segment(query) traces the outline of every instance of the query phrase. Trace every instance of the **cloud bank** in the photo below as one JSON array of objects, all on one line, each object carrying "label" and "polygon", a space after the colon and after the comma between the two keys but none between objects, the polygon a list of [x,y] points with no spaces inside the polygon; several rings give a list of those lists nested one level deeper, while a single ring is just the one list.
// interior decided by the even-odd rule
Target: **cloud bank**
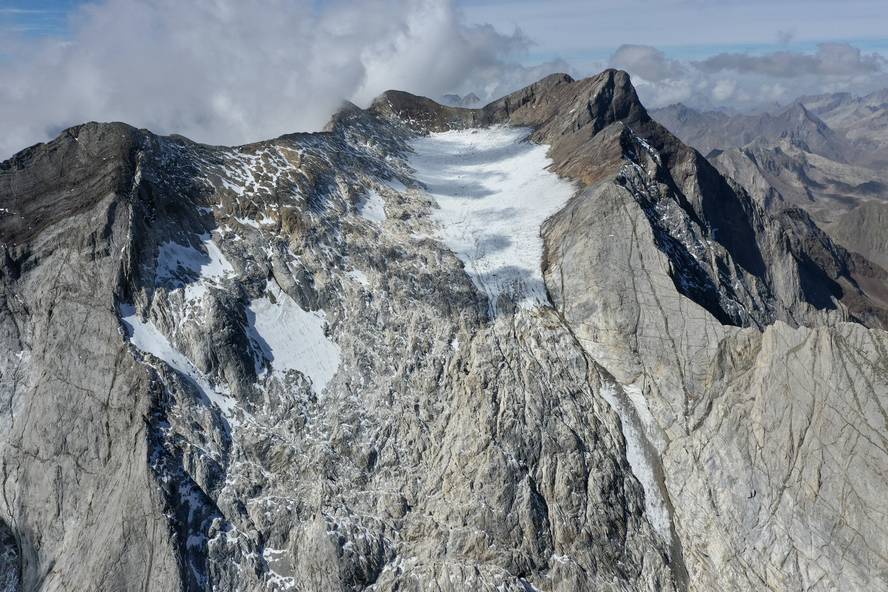
[{"label": "cloud bank", "polygon": [[[238,144],[322,127],[343,99],[365,105],[385,89],[396,88],[436,98],[446,93],[476,93],[484,100],[496,98],[556,71],[586,76],[612,65],[629,71],[644,103],[650,108],[680,102],[703,108],[726,106],[745,109],[784,104],[802,94],[844,91],[863,93],[888,86],[888,62],[881,54],[864,52],[846,43],[822,43],[812,51],[790,51],[788,47],[798,32],[793,27],[777,31],[778,50],[767,53],[720,53],[696,60],[678,60],[650,44],[620,45],[609,57],[583,61],[581,68],[557,58],[530,67],[524,63],[542,48],[596,43],[616,34],[597,18],[585,18],[590,6],[580,1],[550,6],[523,0],[459,5],[454,0],[99,0],[73,12],[66,38],[0,36],[0,160],[35,142],[53,138],[61,129],[86,121],[123,121],[161,133],[179,133],[206,143]],[[463,12],[481,6],[489,17],[500,15],[500,29],[479,20],[469,24]],[[509,14],[541,38],[533,39],[518,29],[504,32]],[[646,22],[666,17],[656,11]],[[534,18],[520,20],[523,9]],[[678,27],[686,32],[694,26],[686,23]]]},{"label": "cloud bank", "polygon": [[812,53],[783,50],[756,55],[744,53],[720,53],[701,60],[683,61],[673,59],[657,48],[644,45],[622,45],[611,55],[610,64],[629,71],[642,99],[648,107],[654,107],[683,102],[699,107],[759,108],[789,102],[802,95],[842,91],[865,93],[888,86],[888,59],[877,53],[867,54],[847,43],[820,43]]},{"label": "cloud bank", "polygon": [[106,0],[79,9],[73,16],[69,39],[5,39],[0,42],[0,154],[1,159],[28,145],[51,138],[63,128],[89,120],[120,120],[161,133],[179,133],[203,142],[225,144],[244,143],[295,131],[320,129],[343,99],[365,104],[384,90],[396,88],[435,97],[447,92],[475,92],[488,98],[516,89],[553,71],[568,69],[567,63],[553,62],[530,68],[519,63],[532,42],[518,30],[507,34],[486,25],[467,25],[451,2],[436,0],[342,0],[320,3],[307,0]]}]

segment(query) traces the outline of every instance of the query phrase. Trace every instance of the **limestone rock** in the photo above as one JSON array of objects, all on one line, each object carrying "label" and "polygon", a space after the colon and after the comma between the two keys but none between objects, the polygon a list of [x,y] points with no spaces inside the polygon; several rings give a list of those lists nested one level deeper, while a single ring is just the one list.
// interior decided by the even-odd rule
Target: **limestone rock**
[{"label": "limestone rock", "polygon": [[[884,278],[835,244],[802,214],[773,215],[648,116],[624,72],[610,70],[584,81],[557,74],[480,109],[451,108],[403,92],[385,92],[367,111],[346,104],[322,133],[291,135],[242,147],[211,147],[114,124],[80,126],[0,164],[0,234],[4,256],[0,280],[0,463],[0,583],[10,590],[498,590],[885,590],[886,340],[882,302],[872,293]],[[485,224],[463,224],[467,236],[442,232],[440,195],[463,201],[501,195],[505,201],[475,215],[526,222],[508,196],[528,186],[507,183],[521,166],[569,180],[576,192],[539,228],[539,247],[489,235]],[[418,166],[429,133],[441,134],[441,173]],[[522,275],[518,260],[477,268],[508,248],[539,265]],[[525,126],[520,137],[549,146],[545,162],[501,126]],[[536,276],[546,302],[527,301]],[[500,135],[510,142],[485,144],[471,135]],[[510,290],[489,288],[506,277]]]}]

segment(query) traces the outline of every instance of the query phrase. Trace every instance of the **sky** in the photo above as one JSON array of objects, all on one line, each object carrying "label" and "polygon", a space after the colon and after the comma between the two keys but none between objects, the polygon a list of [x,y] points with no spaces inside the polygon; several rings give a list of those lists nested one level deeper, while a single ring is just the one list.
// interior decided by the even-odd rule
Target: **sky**
[{"label": "sky", "polygon": [[343,99],[365,106],[384,89],[397,88],[437,98],[444,93],[473,93],[490,100],[559,70],[580,78],[608,67],[626,68],[648,108],[681,102],[700,108],[762,109],[787,104],[799,95],[848,90],[861,95],[888,86],[888,2],[881,0],[343,0],[0,0],[0,141],[0,159],[30,144],[52,138],[66,127],[88,120],[120,120],[161,133],[179,133],[207,143],[240,144],[295,131],[320,129]]}]

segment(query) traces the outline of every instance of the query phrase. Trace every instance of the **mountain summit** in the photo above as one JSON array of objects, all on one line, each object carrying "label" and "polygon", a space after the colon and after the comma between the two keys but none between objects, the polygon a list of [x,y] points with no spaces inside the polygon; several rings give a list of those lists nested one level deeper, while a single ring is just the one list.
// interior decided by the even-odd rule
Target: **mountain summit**
[{"label": "mountain summit", "polygon": [[792,590],[883,589],[888,535],[884,409],[888,401],[886,271],[833,243],[800,209],[769,212],[648,115],[625,72],[610,70],[580,81],[558,73],[478,109],[445,106],[401,91],[386,91],[366,110],[347,104],[321,133],[292,135],[240,147],[207,146],[118,124],[84,124],[0,163],[0,286],[0,444],[4,489],[0,501],[0,579],[6,590],[246,590],[355,591]]}]

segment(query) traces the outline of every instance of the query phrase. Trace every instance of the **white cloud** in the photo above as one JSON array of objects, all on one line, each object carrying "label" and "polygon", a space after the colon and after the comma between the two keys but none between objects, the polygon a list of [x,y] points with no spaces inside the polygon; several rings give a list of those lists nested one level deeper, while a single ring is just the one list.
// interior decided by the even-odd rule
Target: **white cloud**
[{"label": "white cloud", "polygon": [[507,35],[488,25],[467,25],[449,0],[338,0],[321,4],[308,0],[106,0],[82,8],[73,16],[70,40],[5,40],[2,44],[0,100],[0,154],[4,156],[35,142],[48,139],[67,126],[90,120],[120,120],[162,133],[180,133],[203,142],[231,144],[259,140],[294,131],[319,129],[344,98],[364,104],[386,89],[397,88],[436,97],[446,92],[475,92],[488,98],[520,87],[553,70],[567,68],[563,61],[530,68],[517,63],[532,43],[519,30]]},{"label": "white cloud", "polygon": [[643,45],[622,45],[612,54],[611,63],[616,67],[628,70],[647,80],[656,82],[676,79],[684,76],[686,68],[679,61],[670,59],[659,49]]},{"label": "white cloud", "polygon": [[[161,133],[180,133],[200,141],[225,144],[245,143],[295,131],[319,129],[344,98],[364,105],[385,89],[396,88],[437,98],[443,94],[476,92],[483,99],[495,98],[557,71],[588,76],[609,64],[629,71],[646,106],[655,107],[681,101],[699,107],[729,106],[741,108],[793,100],[797,95],[846,90],[861,93],[888,86],[888,60],[844,43],[821,44],[814,52],[781,50],[763,54],[721,53],[696,61],[680,60],[649,44],[621,45],[607,60],[571,52],[573,45],[600,43],[608,22],[586,19],[590,6],[576,0],[560,4],[557,10],[524,0],[484,3],[490,15],[500,15],[500,30],[489,24],[468,24],[453,0],[131,0],[101,0],[75,11],[67,40],[0,35],[0,158],[57,134],[62,128],[89,120],[120,120]],[[547,47],[559,47],[575,56],[573,65],[556,58],[538,65],[521,64],[533,52],[538,55],[555,56]],[[690,35],[701,29],[683,22],[679,28]],[[583,35],[573,38],[568,32],[581,23]],[[776,36],[791,42],[794,27]],[[533,39],[515,27],[516,23],[531,31]]]},{"label": "white cloud", "polygon": [[737,86],[737,82],[735,80],[727,79],[723,79],[715,82],[712,89],[712,96],[715,101],[720,102],[725,102],[733,96]]},{"label": "white cloud", "polygon": [[841,91],[864,93],[888,86],[888,60],[876,53],[867,54],[847,43],[822,43],[812,52],[782,50],[757,55],[746,53],[720,53],[702,60],[686,61],[673,59],[654,47],[637,45],[620,47],[612,54],[609,64],[629,71],[645,105],[652,108],[680,102],[703,108],[726,106],[738,108],[754,108],[789,102],[802,95]]}]

